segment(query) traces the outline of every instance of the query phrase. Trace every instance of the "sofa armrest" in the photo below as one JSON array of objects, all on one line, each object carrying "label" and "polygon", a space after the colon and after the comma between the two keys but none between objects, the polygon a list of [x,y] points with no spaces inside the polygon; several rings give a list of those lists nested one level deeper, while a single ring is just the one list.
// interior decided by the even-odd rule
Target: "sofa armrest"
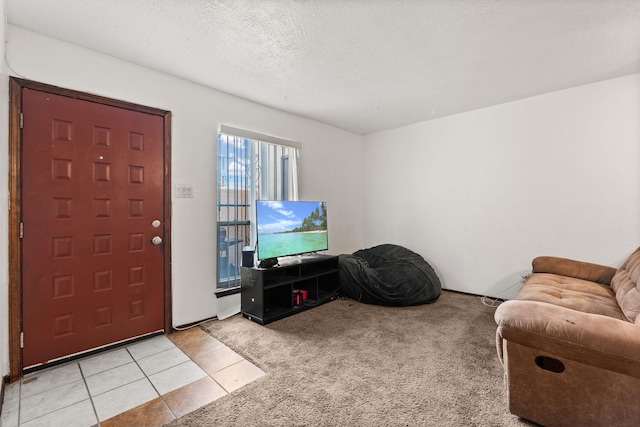
[{"label": "sofa armrest", "polygon": [[542,302],[532,301],[511,300],[500,304],[495,313],[495,319],[498,325],[497,334],[498,351],[502,359],[502,340],[508,340],[538,350],[542,353],[569,359],[640,378],[640,326],[629,322],[605,316],[586,313]]},{"label": "sofa armrest", "polygon": [[551,273],[599,283],[609,285],[617,270],[611,267],[563,258],[548,256],[541,256],[534,259],[532,263],[533,273]]}]

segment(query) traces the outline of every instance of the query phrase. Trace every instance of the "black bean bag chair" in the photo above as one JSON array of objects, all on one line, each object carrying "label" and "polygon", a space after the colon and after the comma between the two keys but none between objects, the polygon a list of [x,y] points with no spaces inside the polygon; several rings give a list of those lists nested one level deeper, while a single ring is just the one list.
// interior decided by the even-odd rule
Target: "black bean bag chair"
[{"label": "black bean bag chair", "polygon": [[422,256],[404,247],[391,244],[384,244],[367,249],[359,250],[350,255],[346,254],[339,256],[340,279],[341,289],[344,294],[353,299],[364,303],[388,306],[406,306],[431,303],[437,300],[441,293],[441,282],[433,269]]}]

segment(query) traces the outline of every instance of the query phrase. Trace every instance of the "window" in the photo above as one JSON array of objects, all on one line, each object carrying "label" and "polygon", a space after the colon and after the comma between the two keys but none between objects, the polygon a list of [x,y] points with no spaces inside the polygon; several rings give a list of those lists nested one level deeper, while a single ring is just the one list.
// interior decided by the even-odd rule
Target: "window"
[{"label": "window", "polygon": [[297,200],[298,187],[297,182],[297,162],[299,147],[298,143],[225,126],[220,126],[217,145],[218,161],[217,208],[218,258],[217,290],[221,291],[239,287],[242,250],[245,246],[255,247],[255,230],[252,226],[254,200]]}]

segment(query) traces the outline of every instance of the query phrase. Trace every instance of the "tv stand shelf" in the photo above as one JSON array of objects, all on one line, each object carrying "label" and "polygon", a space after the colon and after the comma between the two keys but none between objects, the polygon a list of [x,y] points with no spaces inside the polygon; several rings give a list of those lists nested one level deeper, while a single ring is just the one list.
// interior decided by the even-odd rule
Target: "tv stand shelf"
[{"label": "tv stand shelf", "polygon": [[[241,271],[241,312],[243,317],[263,325],[311,308],[335,299],[340,286],[339,278],[338,257],[327,255],[310,255],[282,260],[279,265],[271,268],[253,268],[243,267]],[[307,299],[296,304],[294,290],[306,291]]]}]

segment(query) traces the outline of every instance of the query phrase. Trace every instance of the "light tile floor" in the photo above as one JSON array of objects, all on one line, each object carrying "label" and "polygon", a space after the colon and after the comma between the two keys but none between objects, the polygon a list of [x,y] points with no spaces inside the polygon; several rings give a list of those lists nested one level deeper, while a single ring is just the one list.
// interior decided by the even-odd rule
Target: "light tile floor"
[{"label": "light tile floor", "polygon": [[161,426],[225,395],[265,375],[263,371],[199,328],[195,327],[166,336],[158,336],[102,353],[25,375],[21,380],[6,386],[0,427],[73,426],[83,427],[94,426]]}]

